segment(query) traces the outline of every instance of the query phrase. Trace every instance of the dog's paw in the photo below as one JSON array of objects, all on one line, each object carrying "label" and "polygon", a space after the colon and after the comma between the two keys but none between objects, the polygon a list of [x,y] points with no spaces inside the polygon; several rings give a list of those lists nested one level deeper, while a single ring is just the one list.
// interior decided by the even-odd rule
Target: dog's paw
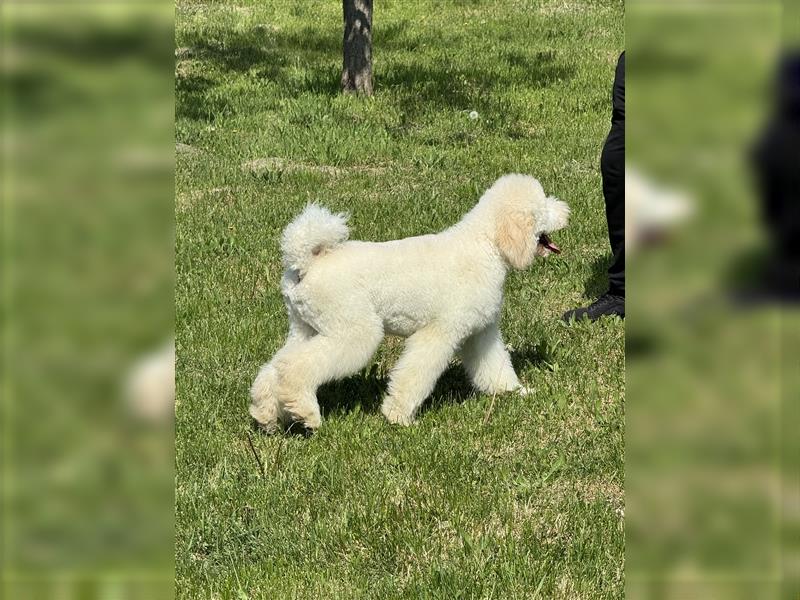
[{"label": "dog's paw", "polygon": [[259,429],[268,434],[273,434],[277,432],[279,428],[278,416],[274,410],[265,410],[255,404],[250,404],[248,411],[250,415]]},{"label": "dog's paw", "polygon": [[533,389],[532,389],[522,385],[515,390],[513,390],[517,393],[522,396],[526,396],[534,394],[533,393]]},{"label": "dog's paw", "polygon": [[316,413],[308,416],[304,419],[301,420],[302,425],[308,430],[313,431],[318,430],[322,423],[322,419],[320,413]]},{"label": "dog's paw", "polygon": [[289,435],[303,437],[308,438],[312,436],[317,430],[306,427],[302,422],[298,421],[293,421],[287,425],[284,431],[285,435]]},{"label": "dog's paw", "polygon": [[395,405],[384,402],[381,408],[381,411],[389,423],[404,426],[408,426],[414,423],[413,418],[404,411],[395,406]]}]

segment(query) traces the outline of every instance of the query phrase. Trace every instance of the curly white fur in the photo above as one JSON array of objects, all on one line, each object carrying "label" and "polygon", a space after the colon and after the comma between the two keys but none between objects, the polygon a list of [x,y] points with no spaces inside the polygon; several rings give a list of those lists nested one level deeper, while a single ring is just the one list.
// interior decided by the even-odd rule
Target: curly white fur
[{"label": "curly white fur", "polygon": [[333,214],[325,207],[313,203],[306,206],[305,210],[293,221],[284,230],[281,242],[281,248],[283,255],[283,265],[286,270],[295,271],[301,274],[305,274],[313,259],[335,248],[349,238],[349,230],[347,226],[347,215],[343,213]]},{"label": "curly white fur", "polygon": [[281,285],[288,312],[290,327],[286,344],[260,371],[252,385],[250,414],[268,430],[295,420],[312,429],[322,424],[315,392],[320,384],[352,374],[366,366],[386,333],[407,338],[406,347],[392,373],[381,411],[391,423],[409,424],[454,354],[458,352],[474,385],[486,394],[522,390],[498,328],[505,277],[509,268],[525,269],[537,255],[545,256],[551,252],[538,242],[541,235],[566,227],[570,211],[565,202],[546,196],[539,182],[532,177],[514,174],[501,177],[459,223],[440,233],[381,243],[349,241],[345,215],[334,215],[321,206],[311,204],[285,229],[282,240],[285,271]]}]

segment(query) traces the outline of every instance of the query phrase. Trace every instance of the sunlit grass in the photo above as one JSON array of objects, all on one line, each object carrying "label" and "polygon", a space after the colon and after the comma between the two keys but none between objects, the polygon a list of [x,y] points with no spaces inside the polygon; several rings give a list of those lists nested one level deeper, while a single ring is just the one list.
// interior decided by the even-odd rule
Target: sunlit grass
[{"label": "sunlit grass", "polygon": [[[561,313],[603,291],[607,246],[598,162],[610,115],[610,89],[616,58],[623,45],[622,2],[517,2],[498,10],[494,4],[379,3],[374,17],[376,96],[366,100],[337,94],[341,17],[337,3],[311,2],[300,7],[259,1],[235,6],[181,1],[177,10],[177,323],[178,345],[177,470],[177,590],[179,598],[321,598],[376,597],[617,598],[623,590],[623,323],[615,321],[569,327],[558,322]],[[259,366],[282,344],[287,324],[279,291],[278,235],[287,222],[311,199],[350,213],[353,238],[384,240],[436,231],[456,222],[498,175],[513,171],[535,174],[548,192],[571,203],[574,220],[557,240],[565,253],[509,277],[502,327],[522,380],[536,391],[532,397],[507,396],[494,399],[472,392],[458,364],[444,375],[414,428],[389,427],[377,411],[386,376],[400,349],[398,340],[387,340],[365,373],[319,391],[325,424],[312,438],[265,437],[250,430],[247,390]],[[248,435],[266,471],[263,478],[248,442]]]}]

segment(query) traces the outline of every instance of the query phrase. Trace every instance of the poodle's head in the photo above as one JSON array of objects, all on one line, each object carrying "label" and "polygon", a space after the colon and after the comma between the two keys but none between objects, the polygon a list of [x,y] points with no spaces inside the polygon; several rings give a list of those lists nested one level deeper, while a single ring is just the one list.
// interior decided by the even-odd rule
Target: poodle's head
[{"label": "poodle's head", "polygon": [[567,226],[570,210],[568,205],[562,201],[546,195],[539,181],[528,175],[510,174],[500,178],[487,190],[478,204],[489,213],[488,218],[492,229],[491,234],[497,247],[510,266],[517,269],[524,269],[530,265],[535,256],[545,257],[554,252],[560,254],[560,250],[548,235]]}]

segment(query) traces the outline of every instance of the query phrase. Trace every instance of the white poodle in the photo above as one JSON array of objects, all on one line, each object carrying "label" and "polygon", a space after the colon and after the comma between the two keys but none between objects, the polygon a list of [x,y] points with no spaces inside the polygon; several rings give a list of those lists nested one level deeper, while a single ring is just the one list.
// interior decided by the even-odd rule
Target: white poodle
[{"label": "white poodle", "polygon": [[390,422],[408,425],[457,350],[476,389],[489,394],[513,391],[527,393],[517,378],[499,330],[504,280],[509,268],[525,269],[535,257],[560,251],[547,235],[566,226],[570,210],[565,202],[546,196],[540,183],[534,177],[512,174],[499,178],[460,222],[440,233],[380,243],[348,240],[347,215],[333,213],[312,203],[284,230],[281,243],[285,271],[281,285],[289,316],[288,340],[270,361],[262,366],[251,388],[250,415],[268,431],[274,431],[279,423],[297,422],[312,430],[321,426],[321,415],[315,392],[321,384],[356,373],[368,363],[386,334],[408,338],[402,355],[393,370],[381,411]]}]

